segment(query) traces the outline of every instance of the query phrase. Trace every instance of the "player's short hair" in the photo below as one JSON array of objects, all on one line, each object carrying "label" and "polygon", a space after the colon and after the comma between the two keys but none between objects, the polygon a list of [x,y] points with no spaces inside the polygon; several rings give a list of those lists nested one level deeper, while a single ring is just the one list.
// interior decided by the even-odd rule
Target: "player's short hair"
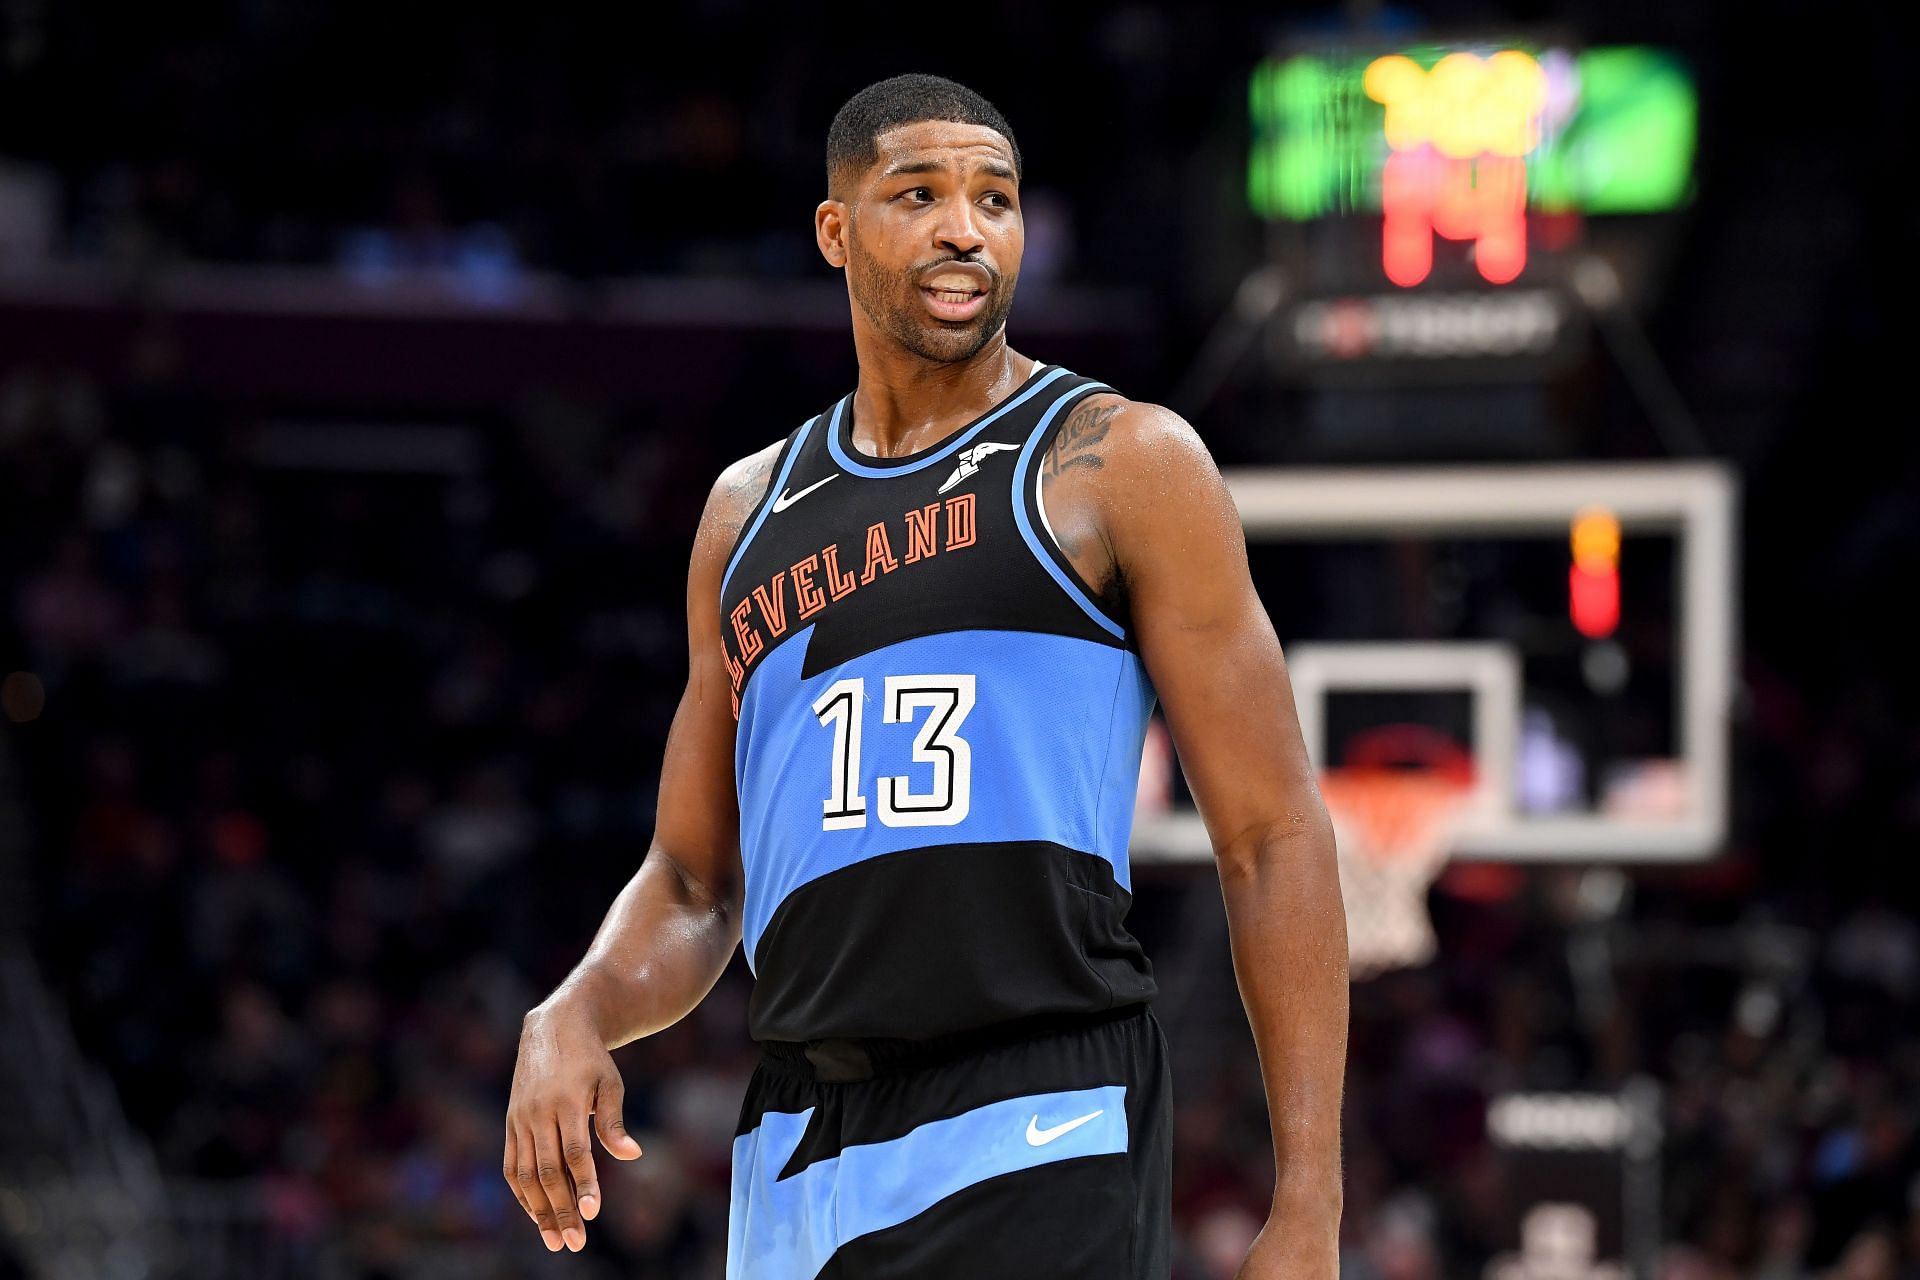
[{"label": "player's short hair", "polygon": [[978,125],[995,130],[1006,138],[1012,150],[1016,177],[1024,171],[1017,139],[1001,112],[982,95],[950,79],[934,75],[913,73],[898,75],[872,84],[855,94],[838,111],[828,132],[826,166],[829,191],[834,191],[842,178],[864,171],[878,160],[877,136],[898,126],[926,121],[948,121]]}]

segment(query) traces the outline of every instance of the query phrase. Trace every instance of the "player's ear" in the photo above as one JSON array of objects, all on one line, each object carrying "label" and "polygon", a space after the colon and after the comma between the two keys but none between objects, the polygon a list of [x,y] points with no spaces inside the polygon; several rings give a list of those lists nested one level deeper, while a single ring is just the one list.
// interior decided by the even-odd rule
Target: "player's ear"
[{"label": "player's ear", "polygon": [[826,261],[836,268],[844,268],[848,262],[847,238],[848,210],[844,202],[830,198],[820,203],[816,209],[815,216],[817,245]]}]

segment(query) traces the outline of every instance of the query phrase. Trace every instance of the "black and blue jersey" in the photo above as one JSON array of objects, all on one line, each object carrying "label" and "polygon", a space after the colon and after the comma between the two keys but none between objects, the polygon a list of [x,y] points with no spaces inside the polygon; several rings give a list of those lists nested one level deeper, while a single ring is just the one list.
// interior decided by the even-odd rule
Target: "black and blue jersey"
[{"label": "black and blue jersey", "polygon": [[1048,529],[1039,463],[1074,403],[1107,387],[1058,367],[1040,366],[997,407],[933,447],[901,458],[870,458],[852,446],[852,395],[793,431],[726,567],[721,594],[723,645],[738,721],[735,759],[745,880],[744,948],[756,978],[750,1013],[751,1033],[762,1042],[871,1037],[926,1039],[1025,1018],[1096,1013],[1147,1002],[1155,991],[1149,964],[1123,922],[1131,900],[1127,851],[1143,736],[1155,697],[1127,628],[1080,579]]}]

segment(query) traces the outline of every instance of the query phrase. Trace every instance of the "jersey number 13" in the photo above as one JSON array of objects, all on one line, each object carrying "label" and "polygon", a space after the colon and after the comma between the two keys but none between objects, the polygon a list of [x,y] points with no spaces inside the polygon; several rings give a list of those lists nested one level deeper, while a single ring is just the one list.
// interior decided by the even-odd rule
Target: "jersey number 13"
[{"label": "jersey number 13", "polygon": [[[932,785],[926,792],[914,791],[910,775],[882,776],[876,779],[878,820],[888,827],[951,826],[964,820],[970,808],[972,758],[970,744],[957,733],[975,704],[975,676],[971,674],[885,676],[882,708],[884,724],[920,723],[912,745],[913,763],[932,766]],[[867,798],[860,793],[862,770],[862,714],[866,701],[864,677],[839,680],[825,690],[811,707],[822,724],[833,729],[830,793],[823,805],[823,830],[862,828],[867,822]]]}]

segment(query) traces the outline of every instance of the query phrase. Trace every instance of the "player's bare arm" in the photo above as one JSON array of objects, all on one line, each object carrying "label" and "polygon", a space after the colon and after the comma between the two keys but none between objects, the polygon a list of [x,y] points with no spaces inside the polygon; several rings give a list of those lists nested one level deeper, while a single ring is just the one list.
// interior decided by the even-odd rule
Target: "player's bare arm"
[{"label": "player's bare arm", "polygon": [[590,1128],[615,1158],[634,1159],[642,1153],[622,1123],[623,1084],[609,1050],[670,1026],[691,1011],[716,983],[741,936],[742,878],[733,765],[734,722],[721,649],[718,601],[725,562],[748,516],[767,488],[778,444],[730,466],[712,490],[696,536],[688,582],[689,678],[670,729],[662,768],[655,835],[639,870],[615,900],[584,959],[557,989],[525,1017],[507,1117],[503,1174],[550,1250],[583,1248],[586,1221],[596,1217],[602,1201],[591,1152]]},{"label": "player's bare arm", "polygon": [[1051,443],[1041,483],[1053,532],[1085,580],[1129,618],[1217,856],[1231,933],[1234,965],[1259,1052],[1269,1105],[1278,1171],[1272,1215],[1241,1274],[1244,1278],[1336,1274],[1340,1207],[1339,1131],[1347,1022],[1347,950],[1332,827],[1313,780],[1279,643],[1248,575],[1243,531],[1226,486],[1193,428],[1167,409],[1098,395],[1078,404]]}]

